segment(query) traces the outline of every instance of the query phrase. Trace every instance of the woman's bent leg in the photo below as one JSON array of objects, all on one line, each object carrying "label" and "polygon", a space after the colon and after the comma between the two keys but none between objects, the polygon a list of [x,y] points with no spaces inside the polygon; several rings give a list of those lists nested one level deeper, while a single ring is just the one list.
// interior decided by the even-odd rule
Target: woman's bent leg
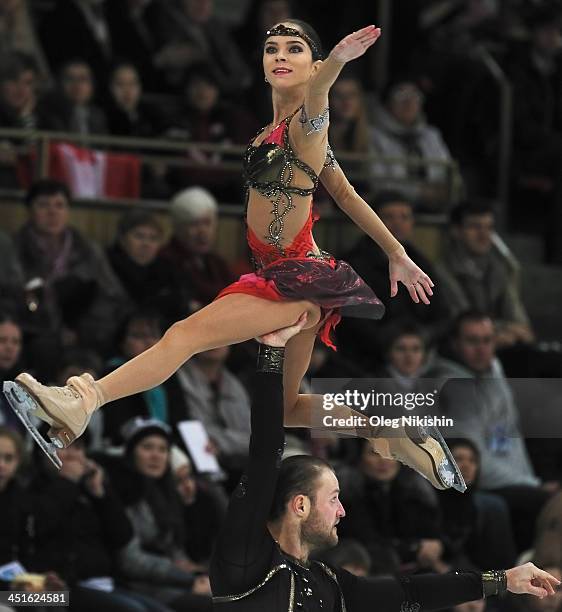
[{"label": "woman's bent leg", "polygon": [[[367,414],[344,405],[333,407],[328,413],[324,407],[322,394],[299,394],[300,383],[309,366],[315,339],[315,329],[308,329],[293,337],[287,344],[285,355],[284,378],[284,390],[285,402],[284,419],[286,427],[303,427],[323,430],[327,432],[370,439],[374,450],[384,457],[395,459],[412,468],[426,478],[438,489],[453,487],[461,491],[466,488],[459,470],[454,461],[446,444],[437,428],[433,427],[423,431],[419,428],[401,426],[397,428],[386,426],[371,426]],[[343,428],[324,426],[324,419],[327,415],[340,419],[355,417],[353,426]]]}]

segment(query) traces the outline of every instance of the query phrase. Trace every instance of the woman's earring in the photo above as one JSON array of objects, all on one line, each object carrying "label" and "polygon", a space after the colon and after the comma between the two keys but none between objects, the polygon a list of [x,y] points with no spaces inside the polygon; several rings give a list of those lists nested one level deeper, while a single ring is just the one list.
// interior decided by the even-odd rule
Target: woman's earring
[{"label": "woman's earring", "polygon": [[266,76],[265,75],[264,80],[265,82],[269,82]]}]

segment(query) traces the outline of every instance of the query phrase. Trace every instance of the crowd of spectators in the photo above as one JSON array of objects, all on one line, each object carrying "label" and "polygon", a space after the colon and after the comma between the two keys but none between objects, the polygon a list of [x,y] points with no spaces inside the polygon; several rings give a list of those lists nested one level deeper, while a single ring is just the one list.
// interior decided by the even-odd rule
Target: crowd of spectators
[{"label": "crowd of spectators", "polygon": [[[522,92],[515,100],[513,206],[533,197],[544,209],[549,232],[557,232],[562,98],[559,91],[560,16],[554,3],[517,1],[395,0],[391,51],[392,83],[377,93],[364,61],[332,87],[330,138],[335,153],[378,154],[378,159],[352,157],[340,163],[407,252],[437,283],[431,306],[413,303],[404,286],[390,299],[387,260],[366,236],[340,257],[348,261],[386,303],[386,315],[379,323],[345,318],[337,328],[338,353],[317,345],[301,391],[310,392],[317,377],[371,377],[396,394],[425,393],[439,387],[438,416],[453,418],[454,427],[443,430],[468,486],[467,492],[437,491],[411,469],[376,455],[366,443],[291,430],[287,451],[321,456],[335,463],[348,516],[340,524],[341,544],[322,557],[362,575],[407,571],[445,572],[457,567],[488,569],[509,567],[523,553],[557,576],[562,570],[562,446],[558,432],[543,431],[544,440],[526,440],[521,416],[538,406],[521,400],[508,377],[561,377],[561,359],[541,350],[520,292],[520,264],[494,232],[496,212],[490,201],[490,165],[498,144],[494,116],[496,100],[473,52],[481,44],[493,52]],[[250,434],[249,407],[255,347],[251,342],[239,347],[216,349],[197,355],[161,386],[111,404],[96,413],[86,434],[61,454],[63,470],[52,471],[0,394],[0,568],[18,560],[28,573],[44,575],[40,589],[71,588],[74,609],[124,611],[211,610],[207,565],[228,498],[244,467]],[[267,90],[260,78],[261,37],[265,28],[291,15],[311,20],[329,45],[371,16],[361,2],[326,14],[324,3],[310,1],[298,7],[287,0],[245,1],[246,19],[234,25],[223,3],[206,0],[72,0],[48,3],[13,0],[0,3],[0,127],[49,130],[220,144],[242,144],[267,120]],[[169,324],[207,305],[237,274],[217,250],[218,202],[241,201],[241,174],[221,167],[233,154],[190,149],[183,165],[168,168],[155,159],[142,166],[143,193],[169,202],[167,211],[158,215],[132,207],[121,216],[113,242],[104,248],[70,223],[73,195],[66,184],[52,178],[35,181],[26,190],[27,220],[12,237],[0,231],[0,381],[10,380],[23,369],[59,386],[78,372],[101,376],[155,344]],[[413,243],[418,212],[450,212],[439,260],[432,261]],[[202,472],[179,424],[198,420],[219,470]],[[0,188],[18,185],[19,150],[5,140],[0,151]],[[456,207],[450,199],[451,160],[459,161],[468,196]],[[551,603],[503,600],[506,609],[558,612],[560,597]],[[546,256],[558,264],[554,237],[547,235]],[[540,209],[534,206],[512,210],[516,222]],[[150,157],[150,146],[135,151]]]}]

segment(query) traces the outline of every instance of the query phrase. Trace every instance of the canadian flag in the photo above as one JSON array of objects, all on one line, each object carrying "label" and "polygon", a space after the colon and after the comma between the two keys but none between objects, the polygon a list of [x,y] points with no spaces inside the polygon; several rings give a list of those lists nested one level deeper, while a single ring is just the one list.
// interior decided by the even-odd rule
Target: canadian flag
[{"label": "canadian flag", "polygon": [[[69,143],[57,142],[49,144],[49,176],[67,184],[73,196],[81,198],[138,198],[140,194],[140,187],[141,165],[139,157],[135,155],[100,151],[79,147]],[[23,186],[28,187],[31,181],[30,168],[26,168],[19,164],[18,173]],[[36,154],[31,154],[32,163]]]}]

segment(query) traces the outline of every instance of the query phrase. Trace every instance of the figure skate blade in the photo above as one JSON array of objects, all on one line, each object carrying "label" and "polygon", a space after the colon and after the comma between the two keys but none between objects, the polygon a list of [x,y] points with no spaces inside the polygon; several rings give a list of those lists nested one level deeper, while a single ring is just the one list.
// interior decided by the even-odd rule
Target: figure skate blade
[{"label": "figure skate blade", "polygon": [[[457,465],[455,460],[446,442],[437,426],[427,426],[422,428],[425,433],[433,438],[438,442],[447,458],[450,470],[448,470],[449,476],[447,484],[461,493],[465,491],[467,487],[461,472]],[[443,482],[443,476],[441,473],[440,478]]]},{"label": "figure skate blade", "polygon": [[62,467],[62,462],[56,453],[56,445],[46,440],[39,432],[29,417],[37,410],[38,406],[37,402],[30,393],[16,382],[10,381],[3,382],[3,391],[9,405],[38,444],[54,465],[59,469]]}]

